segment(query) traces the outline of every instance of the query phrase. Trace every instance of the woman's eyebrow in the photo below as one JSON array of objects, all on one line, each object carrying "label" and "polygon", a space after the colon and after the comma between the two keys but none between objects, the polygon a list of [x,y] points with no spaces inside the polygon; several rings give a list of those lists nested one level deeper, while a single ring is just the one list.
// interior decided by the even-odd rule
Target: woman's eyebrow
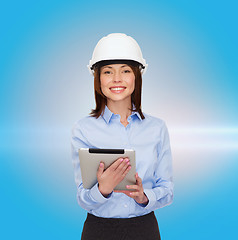
[{"label": "woman's eyebrow", "polygon": [[[102,69],[107,68],[113,68],[110,66],[103,66]],[[125,65],[121,66],[121,68],[126,67],[128,67],[128,65]]]},{"label": "woman's eyebrow", "polygon": [[113,68],[110,66],[106,66],[102,67],[102,69],[107,68]]}]

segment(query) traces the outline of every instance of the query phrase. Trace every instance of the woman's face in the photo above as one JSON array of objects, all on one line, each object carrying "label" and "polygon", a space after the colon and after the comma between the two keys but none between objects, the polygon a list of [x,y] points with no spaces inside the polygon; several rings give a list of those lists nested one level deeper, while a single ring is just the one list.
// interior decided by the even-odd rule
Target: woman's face
[{"label": "woman's face", "polygon": [[135,76],[131,67],[126,64],[109,64],[111,65],[102,66],[100,75],[101,89],[103,93],[107,98],[107,100],[116,101],[127,101],[131,99],[131,95],[133,92],[135,88]]}]

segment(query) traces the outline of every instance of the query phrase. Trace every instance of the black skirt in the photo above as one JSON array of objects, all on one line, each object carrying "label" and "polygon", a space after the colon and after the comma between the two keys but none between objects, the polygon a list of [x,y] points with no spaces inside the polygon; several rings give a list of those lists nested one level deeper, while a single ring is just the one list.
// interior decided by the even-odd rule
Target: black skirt
[{"label": "black skirt", "polygon": [[141,240],[160,240],[160,234],[157,220],[153,212],[142,216],[130,218],[105,218],[97,217],[93,215],[88,213],[83,229],[81,240]]}]

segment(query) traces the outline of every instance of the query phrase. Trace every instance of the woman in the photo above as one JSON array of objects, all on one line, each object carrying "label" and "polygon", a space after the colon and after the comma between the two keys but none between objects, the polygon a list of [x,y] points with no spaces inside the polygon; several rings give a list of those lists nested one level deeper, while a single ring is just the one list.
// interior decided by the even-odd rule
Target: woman
[{"label": "woman", "polygon": [[[159,227],[153,211],[171,203],[173,199],[172,160],[168,133],[167,128],[163,120],[153,117],[142,112],[141,107],[142,73],[144,73],[147,67],[139,46],[135,40],[129,36],[119,33],[113,33],[101,39],[95,47],[92,58],[88,65],[89,69],[94,75],[94,85],[96,108],[92,110],[91,115],[79,120],[72,129],[72,154],[75,173],[75,178],[78,189],[77,194],[77,199],[80,206],[88,211],[82,234],[82,240],[97,239],[137,239],[155,240],[160,239]],[[134,149],[136,153],[136,184],[127,186],[128,191],[114,191],[115,186],[120,183],[130,170],[130,159],[118,158],[109,168],[105,169],[103,162],[100,163],[97,174],[97,183],[90,189],[83,189],[78,154],[78,148],[104,148],[111,149],[120,148]]]}]

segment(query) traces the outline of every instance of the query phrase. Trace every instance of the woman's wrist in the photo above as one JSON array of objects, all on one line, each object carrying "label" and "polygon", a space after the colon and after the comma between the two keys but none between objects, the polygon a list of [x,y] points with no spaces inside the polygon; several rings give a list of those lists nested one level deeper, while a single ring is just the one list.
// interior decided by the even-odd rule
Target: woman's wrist
[{"label": "woman's wrist", "polygon": [[144,194],[144,198],[142,204],[147,205],[149,201],[149,200],[145,193]]},{"label": "woman's wrist", "polygon": [[101,194],[106,198],[110,195],[112,191],[110,191],[104,190],[98,183],[98,188]]}]

